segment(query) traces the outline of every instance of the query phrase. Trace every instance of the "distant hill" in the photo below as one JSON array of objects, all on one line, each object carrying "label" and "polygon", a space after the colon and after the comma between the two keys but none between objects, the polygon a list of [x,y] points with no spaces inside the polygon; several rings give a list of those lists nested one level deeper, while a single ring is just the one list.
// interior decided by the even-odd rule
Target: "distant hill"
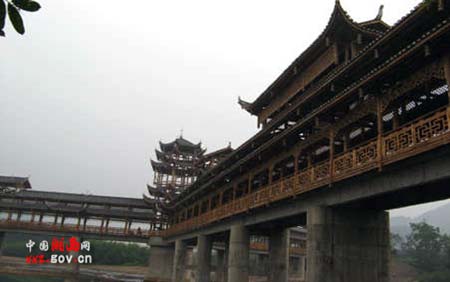
[{"label": "distant hill", "polygon": [[425,222],[436,227],[439,227],[442,233],[450,234],[450,203],[427,212],[417,217],[413,218],[406,217],[402,216],[396,217],[392,217],[390,220],[391,229],[391,233],[395,233],[404,236],[410,233],[410,223]]},{"label": "distant hill", "polygon": [[430,211],[425,213],[418,217],[417,216],[417,221],[419,222],[424,221],[431,225],[435,226],[440,228],[441,232],[445,233],[450,234],[450,204],[448,204]]}]

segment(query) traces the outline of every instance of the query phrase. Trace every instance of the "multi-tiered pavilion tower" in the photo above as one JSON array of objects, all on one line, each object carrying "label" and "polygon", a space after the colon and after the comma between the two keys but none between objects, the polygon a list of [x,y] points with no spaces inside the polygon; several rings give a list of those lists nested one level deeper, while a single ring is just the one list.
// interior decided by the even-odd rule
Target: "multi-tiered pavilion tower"
[{"label": "multi-tiered pavilion tower", "polygon": [[205,155],[206,149],[202,148],[201,142],[195,144],[187,140],[181,136],[173,141],[168,143],[159,142],[159,149],[155,150],[157,160],[151,160],[151,164],[154,172],[152,185],[147,185],[149,196],[144,194],[144,199],[148,204],[152,205],[163,220],[171,212],[171,208],[174,204],[173,200],[190,186],[203,173],[210,168],[214,166],[222,159],[232,152],[231,144],[224,148]]}]

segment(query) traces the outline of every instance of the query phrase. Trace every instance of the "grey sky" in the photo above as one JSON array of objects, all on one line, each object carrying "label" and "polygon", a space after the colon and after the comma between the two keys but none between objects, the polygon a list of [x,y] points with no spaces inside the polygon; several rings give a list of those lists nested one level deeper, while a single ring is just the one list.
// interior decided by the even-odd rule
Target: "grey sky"
[{"label": "grey sky", "polygon": [[[24,18],[27,31],[23,38],[7,27],[7,39],[1,39],[0,81],[2,106],[0,114],[1,125],[0,174],[30,176],[35,189],[140,197],[152,175],[149,161],[159,140],[170,141],[183,129],[185,137],[196,142],[201,140],[210,151],[227,145],[230,140],[234,148],[257,132],[256,119],[240,109],[236,102],[239,95],[252,102],[324,29],[334,5],[334,0],[293,1],[151,1],[147,0],[119,1],[41,0],[42,10],[35,14],[25,13]],[[393,1],[341,0],[343,6],[357,22],[372,19],[377,15],[379,4],[385,4],[385,20],[391,25],[420,2],[416,0]],[[428,208],[413,208],[395,214],[416,214]]]}]

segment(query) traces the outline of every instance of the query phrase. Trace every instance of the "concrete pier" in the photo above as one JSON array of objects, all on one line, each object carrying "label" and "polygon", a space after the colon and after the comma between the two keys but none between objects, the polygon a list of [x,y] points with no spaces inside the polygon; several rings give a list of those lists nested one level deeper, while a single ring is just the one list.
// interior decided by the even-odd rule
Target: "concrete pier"
[{"label": "concrete pier", "polygon": [[345,209],[318,207],[308,210],[307,220],[308,236],[307,252],[308,256],[307,267],[307,282],[330,282],[353,281],[376,282],[389,282],[389,220],[388,213],[380,211]]},{"label": "concrete pier", "polygon": [[166,282],[171,281],[172,277],[173,266],[174,256],[174,247],[170,245],[163,242],[162,238],[156,237],[152,237],[149,242],[150,247],[150,251],[148,271],[144,278],[144,282]]},{"label": "concrete pier", "polygon": [[228,246],[228,241],[225,245],[225,249],[223,250],[217,250],[217,260],[216,277],[216,281],[219,282],[225,282],[227,281],[228,259],[228,251],[229,253]]},{"label": "concrete pier", "polygon": [[4,232],[0,232],[0,258],[3,254],[3,246],[4,240],[6,233]]},{"label": "concrete pier", "polygon": [[283,230],[277,230],[272,232],[269,237],[269,265],[270,265],[268,277],[268,282],[288,282],[289,256],[290,232],[288,228]]},{"label": "concrete pier", "polygon": [[197,238],[197,265],[196,282],[210,282],[211,265],[211,261],[212,243],[210,236],[200,235]]},{"label": "concrete pier", "polygon": [[249,245],[250,243],[249,238],[249,233],[247,229],[244,225],[238,224],[231,227],[229,245],[228,275],[228,282],[247,282],[249,279]]},{"label": "concrete pier", "polygon": [[307,279],[306,278],[306,256],[301,256],[299,259],[298,274],[299,278],[303,280]]},{"label": "concrete pier", "polygon": [[172,282],[176,282],[183,281],[184,273],[185,273],[186,257],[186,252],[187,248],[186,243],[182,240],[177,240],[175,243],[174,263],[173,264]]}]

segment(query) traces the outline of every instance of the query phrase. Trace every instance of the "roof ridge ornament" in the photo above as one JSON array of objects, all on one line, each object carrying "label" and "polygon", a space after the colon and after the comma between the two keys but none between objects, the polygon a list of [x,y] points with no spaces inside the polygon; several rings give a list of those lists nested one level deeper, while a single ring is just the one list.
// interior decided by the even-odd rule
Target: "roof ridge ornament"
[{"label": "roof ridge ornament", "polygon": [[241,107],[243,109],[247,111],[250,111],[251,103],[244,100],[243,101],[239,95],[238,97],[238,103]]},{"label": "roof ridge ornament", "polygon": [[378,13],[375,19],[376,20],[380,21],[381,20],[382,20],[384,9],[384,5],[380,5]]}]

